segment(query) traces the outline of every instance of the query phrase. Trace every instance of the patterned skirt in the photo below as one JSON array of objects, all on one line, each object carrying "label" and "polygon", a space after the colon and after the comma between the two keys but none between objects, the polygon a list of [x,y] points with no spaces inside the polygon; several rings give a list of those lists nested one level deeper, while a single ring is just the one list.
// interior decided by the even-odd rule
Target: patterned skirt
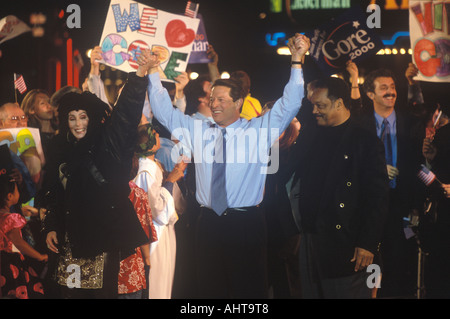
[{"label": "patterned skirt", "polygon": [[0,251],[0,298],[23,299],[44,299],[44,291],[42,283],[36,272],[26,261],[23,255],[19,253],[12,253],[4,251]]}]

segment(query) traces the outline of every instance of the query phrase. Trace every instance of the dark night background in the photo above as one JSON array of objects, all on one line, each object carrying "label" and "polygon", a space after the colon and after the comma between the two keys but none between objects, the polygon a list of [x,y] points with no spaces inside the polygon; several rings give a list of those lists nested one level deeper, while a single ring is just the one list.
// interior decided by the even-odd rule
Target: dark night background
[{"label": "dark night background", "polygon": [[[219,70],[231,72],[238,69],[246,70],[252,78],[252,95],[263,103],[281,97],[283,88],[289,76],[289,56],[281,56],[276,53],[276,47],[269,46],[265,40],[266,33],[285,32],[288,38],[296,32],[306,32],[343,13],[345,9],[325,10],[295,10],[290,18],[284,9],[282,13],[270,13],[270,0],[198,0],[199,10],[203,17],[209,42],[219,55]],[[0,44],[2,55],[0,59],[0,103],[14,100],[13,73],[18,73],[24,76],[28,89],[41,88],[52,94],[55,88],[54,69],[54,60],[59,59],[62,63],[62,86],[66,85],[65,65],[66,57],[65,42],[68,37],[73,38],[73,48],[79,50],[83,56],[84,66],[80,73],[80,84],[89,71],[89,60],[85,52],[99,43],[110,0],[51,0],[32,1],[16,0],[2,3],[0,10],[0,18],[10,15],[14,15],[31,26],[29,19],[31,13],[44,13],[48,19],[43,26],[45,30],[45,37],[35,38],[29,32]],[[411,58],[410,54],[405,55],[375,56],[365,61],[359,66],[361,76],[374,68],[385,67],[393,69],[397,75],[400,101],[406,97],[406,81],[404,73]],[[381,29],[376,30],[383,39],[390,39],[396,31],[409,31],[408,10],[398,10],[388,11],[382,10],[381,19]],[[138,2],[169,12],[183,14],[186,4],[186,0],[142,0]],[[444,101],[449,88],[449,84],[437,84],[424,82],[422,86],[427,102]],[[71,3],[79,4],[81,11],[81,29],[70,29],[65,26],[66,17],[71,13],[66,13],[62,19],[57,15]],[[102,79],[111,78],[113,84],[108,90],[114,92],[115,79],[125,79],[127,74],[107,68],[102,73]],[[311,60],[305,68],[306,82],[312,79],[320,72]],[[189,65],[189,69],[202,73],[207,71],[206,65]],[[400,38],[395,45],[409,49],[409,38]],[[370,0],[357,1],[352,0],[352,6],[359,5],[365,10]],[[260,16],[261,12],[267,14],[263,20]],[[18,103],[24,97],[18,93]],[[378,1],[382,8],[385,1]]]}]

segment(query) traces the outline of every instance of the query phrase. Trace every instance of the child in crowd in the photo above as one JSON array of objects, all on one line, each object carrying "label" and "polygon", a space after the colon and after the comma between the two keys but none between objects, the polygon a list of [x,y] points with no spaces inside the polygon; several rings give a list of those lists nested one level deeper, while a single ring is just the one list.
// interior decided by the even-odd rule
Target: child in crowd
[{"label": "child in crowd", "polygon": [[160,144],[159,135],[150,123],[138,126],[138,137],[136,145],[136,154],[138,157],[138,169],[137,174],[133,181],[136,185],[147,193],[152,214],[153,223],[156,233],[157,240],[152,242],[150,246],[150,267],[148,283],[149,287],[148,299],[171,299],[172,287],[175,269],[176,251],[176,241],[174,225],[178,219],[178,215],[175,209],[175,203],[172,194],[174,184],[183,177],[187,164],[183,161],[177,163],[172,171],[167,174],[162,166],[155,158],[156,151],[160,148]]},{"label": "child in crowd", "polygon": [[0,176],[0,298],[34,299],[43,298],[44,294],[43,287],[37,274],[27,263],[25,256],[35,259],[42,262],[47,262],[48,258],[48,254],[41,254],[29,245],[22,237],[21,228],[25,226],[26,222],[25,218],[19,214],[10,212],[10,207],[18,202],[19,198],[19,193],[16,182],[4,174]]}]

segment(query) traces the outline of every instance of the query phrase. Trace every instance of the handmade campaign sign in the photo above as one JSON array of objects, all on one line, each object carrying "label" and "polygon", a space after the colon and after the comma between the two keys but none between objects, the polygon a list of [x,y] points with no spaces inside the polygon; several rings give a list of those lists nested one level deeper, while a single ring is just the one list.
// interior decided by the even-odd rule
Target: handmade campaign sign
[{"label": "handmade campaign sign", "polygon": [[200,20],[181,15],[173,14],[129,0],[111,0],[100,42],[103,58],[102,63],[119,70],[126,72],[134,72],[138,69],[137,59],[144,49],[149,49],[154,53],[158,53],[160,61],[160,74],[162,79],[171,81],[186,69]]},{"label": "handmade campaign sign", "polygon": [[196,14],[200,21],[195,40],[192,46],[192,51],[189,59],[189,63],[195,64],[199,64],[208,63],[212,62],[212,59],[208,58],[207,52],[209,43],[208,42],[207,36],[203,20],[202,14]]},{"label": "handmade campaign sign", "polygon": [[378,35],[366,25],[366,18],[361,8],[356,6],[346,11],[338,17],[306,34],[311,40],[311,44],[309,52],[313,59],[319,66],[326,75],[332,75],[345,68],[346,63],[350,60],[358,64],[361,61],[376,54],[382,47],[382,41]]},{"label": "handmade campaign sign", "polygon": [[419,74],[415,78],[416,80],[434,82],[450,82],[450,36],[449,23],[450,3],[447,1],[415,1],[411,0],[409,3],[410,42],[413,53],[413,61],[419,70]]},{"label": "handmade campaign sign", "polygon": [[42,169],[45,163],[45,159],[42,147],[39,130],[40,129],[35,128],[26,127],[22,128],[0,129],[0,145],[7,145],[12,152],[21,158],[30,173],[32,179],[35,182],[39,181]]}]

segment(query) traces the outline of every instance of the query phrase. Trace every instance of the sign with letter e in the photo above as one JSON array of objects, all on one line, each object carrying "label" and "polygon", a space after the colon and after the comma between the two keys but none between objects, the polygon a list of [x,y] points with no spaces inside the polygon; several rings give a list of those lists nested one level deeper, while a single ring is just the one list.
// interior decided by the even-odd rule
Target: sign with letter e
[{"label": "sign with letter e", "polygon": [[138,69],[137,58],[144,49],[149,49],[154,53],[159,55],[161,79],[171,81],[186,69],[199,24],[199,19],[170,13],[129,0],[112,0],[109,7],[100,43],[103,58],[102,63],[125,72],[134,72]]}]

